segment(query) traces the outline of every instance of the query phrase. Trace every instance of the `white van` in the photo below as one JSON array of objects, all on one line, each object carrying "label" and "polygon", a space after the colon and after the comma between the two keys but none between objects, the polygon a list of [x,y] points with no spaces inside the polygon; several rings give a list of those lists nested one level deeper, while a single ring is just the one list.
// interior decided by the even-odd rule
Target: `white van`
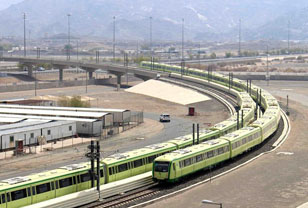
[{"label": "white van", "polygon": [[160,117],[160,122],[170,122],[170,115],[168,114],[161,114]]}]

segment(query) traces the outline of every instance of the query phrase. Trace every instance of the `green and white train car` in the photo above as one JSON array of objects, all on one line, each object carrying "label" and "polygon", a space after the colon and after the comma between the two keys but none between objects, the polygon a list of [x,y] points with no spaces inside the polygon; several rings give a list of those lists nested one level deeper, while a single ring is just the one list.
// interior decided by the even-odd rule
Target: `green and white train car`
[{"label": "green and white train car", "polygon": [[153,162],[155,158],[160,156],[166,153],[176,150],[177,148],[175,144],[167,143],[159,143],[161,144],[150,145],[143,148],[123,153],[113,155],[109,156],[102,161],[106,173],[105,183],[109,183],[115,181],[123,179],[140,174],[151,171]]},{"label": "green and white train car", "polygon": [[[91,180],[89,172],[90,167],[89,163],[84,163],[80,164],[77,164],[65,166],[57,169],[36,174],[30,175],[26,177],[18,177],[5,180],[0,182],[0,208],[16,208],[33,204],[51,199],[87,189],[91,188]],[[101,172],[101,181],[104,181],[104,174],[102,169]]]},{"label": "green and white train car", "polygon": [[236,156],[245,152],[262,142],[262,136],[260,128],[249,127],[245,127],[232,133],[226,135],[220,138],[229,141],[231,149],[230,154],[230,158],[236,157]]},{"label": "green and white train car", "polygon": [[219,139],[211,140],[198,145],[193,146],[183,149],[177,150],[171,153],[166,154],[155,159],[153,166],[152,174],[154,179],[160,181],[164,181],[173,182],[185,176],[205,168],[208,168],[219,163],[229,159],[230,155],[230,151],[229,142],[225,140]]},{"label": "green and white train car", "polygon": [[250,125],[252,127],[257,127],[261,128],[262,134],[262,142],[266,139],[276,131],[278,127],[277,118],[276,116],[268,116],[270,117],[263,116],[263,117],[257,120]]}]

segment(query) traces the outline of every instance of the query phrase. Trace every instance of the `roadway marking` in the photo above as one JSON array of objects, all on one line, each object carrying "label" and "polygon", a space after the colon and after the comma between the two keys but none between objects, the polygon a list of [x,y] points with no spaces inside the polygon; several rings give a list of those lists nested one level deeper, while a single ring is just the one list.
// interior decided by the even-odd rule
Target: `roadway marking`
[{"label": "roadway marking", "polygon": [[279,155],[293,155],[295,153],[291,152],[279,152],[275,154]]}]

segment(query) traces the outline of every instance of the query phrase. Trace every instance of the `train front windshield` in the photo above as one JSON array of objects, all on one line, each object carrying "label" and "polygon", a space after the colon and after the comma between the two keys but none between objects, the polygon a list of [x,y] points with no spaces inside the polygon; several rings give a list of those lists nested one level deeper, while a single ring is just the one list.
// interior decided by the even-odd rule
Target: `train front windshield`
[{"label": "train front windshield", "polygon": [[168,172],[169,164],[169,162],[155,162],[155,170],[154,168],[155,172]]}]

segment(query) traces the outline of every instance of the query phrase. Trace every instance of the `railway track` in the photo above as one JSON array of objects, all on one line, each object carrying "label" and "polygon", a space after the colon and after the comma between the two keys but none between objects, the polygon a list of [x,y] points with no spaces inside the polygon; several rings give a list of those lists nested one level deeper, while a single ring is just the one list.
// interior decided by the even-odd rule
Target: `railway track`
[{"label": "railway track", "polygon": [[232,95],[223,93],[222,91],[214,89],[215,88],[206,87],[203,85],[192,82],[181,80],[180,80],[173,78],[160,78],[161,81],[163,81],[185,87],[196,90],[204,94],[206,94],[215,99],[216,99],[224,105],[225,105],[228,110],[232,116],[236,112],[234,108],[238,106],[237,104],[237,101],[235,97]]},{"label": "railway track", "polygon": [[93,204],[90,206],[84,206],[81,208],[112,208],[123,207],[127,205],[136,201],[142,200],[144,198],[149,197],[153,197],[159,193],[161,193],[160,192],[159,188],[154,188],[144,189],[144,188],[140,190],[136,190],[129,193],[124,194],[121,196],[116,198],[104,200],[103,202],[98,202],[97,204]]}]

